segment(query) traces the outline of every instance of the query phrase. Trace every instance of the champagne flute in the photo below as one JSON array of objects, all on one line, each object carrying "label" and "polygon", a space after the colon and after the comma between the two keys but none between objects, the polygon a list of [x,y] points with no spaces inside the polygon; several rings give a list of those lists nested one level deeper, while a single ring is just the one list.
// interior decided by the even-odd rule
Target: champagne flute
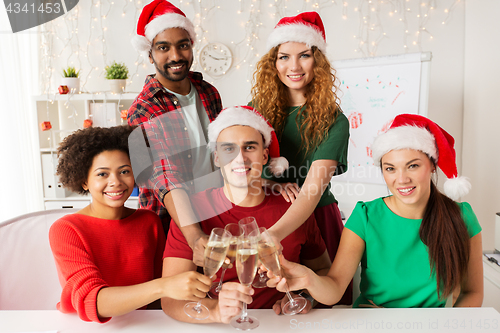
[{"label": "champagne flute", "polygon": [[[258,227],[255,217],[247,217],[239,221],[239,225],[243,227],[245,235],[246,234],[247,235],[254,230],[255,230],[259,229],[259,225]],[[267,282],[269,278],[267,276],[265,272],[261,272],[256,275],[252,285],[255,288],[263,288],[267,287],[266,281]]]},{"label": "champagne flute", "polygon": [[[238,238],[243,235],[243,228],[239,225],[235,223],[231,223],[226,225],[224,229],[230,233],[231,235],[229,246],[226,256],[230,260],[230,264],[234,263],[236,256],[236,250],[237,246]],[[223,267],[223,268],[219,282],[213,284],[209,293],[209,297],[213,299],[218,299],[218,296],[222,287],[223,281],[227,266]]]},{"label": "champagne flute", "polygon": [[[251,286],[253,280],[257,270],[258,256],[258,246],[260,233],[258,229],[256,229],[249,234],[239,238],[238,241],[236,256],[236,269],[240,283],[245,286]],[[248,315],[247,310],[247,304],[243,302],[243,307],[241,316],[232,318],[231,325],[234,327],[241,330],[248,330],[253,329],[259,326],[259,321],[254,317]]]},{"label": "champagne flute", "polygon": [[[229,245],[231,234],[223,228],[214,228],[211,232],[207,245],[205,249],[204,274],[209,277],[212,278],[220,268],[224,262]],[[199,320],[203,320],[208,318],[210,312],[207,307],[202,304],[201,301],[187,303],[184,307],[184,312],[190,317]]]},{"label": "champagne flute", "polygon": [[[266,228],[260,228],[261,238],[258,247],[259,257],[264,266],[276,276],[283,277],[279,260],[279,255],[275,245],[271,237]],[[282,312],[286,315],[293,315],[298,313],[304,309],[307,304],[307,300],[301,296],[296,295],[292,297],[286,284],[286,295],[288,298],[288,302],[282,305]]]}]

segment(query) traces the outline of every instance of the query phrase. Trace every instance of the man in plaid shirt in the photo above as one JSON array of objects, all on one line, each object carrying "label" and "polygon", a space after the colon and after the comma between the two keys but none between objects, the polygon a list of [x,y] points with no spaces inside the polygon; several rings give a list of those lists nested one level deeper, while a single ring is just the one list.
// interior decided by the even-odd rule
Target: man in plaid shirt
[{"label": "man in plaid shirt", "polygon": [[176,7],[164,0],[154,0],[144,8],[139,18],[136,35],[132,42],[137,50],[148,56],[151,63],[155,65],[156,74],[147,76],[143,89],[128,111],[128,124],[141,126],[152,156],[152,169],[147,175],[147,180],[140,182],[140,206],[156,212],[162,220],[167,234],[171,217],[181,229],[191,248],[203,248],[207,238],[197,222],[189,201],[189,196],[193,191],[193,180],[200,175],[208,175],[213,169],[209,155],[199,153],[200,149],[193,148],[206,146],[206,130],[209,123],[216,118],[222,108],[221,98],[216,88],[203,80],[201,73],[189,71],[193,61],[193,46],[196,36],[192,22]]}]

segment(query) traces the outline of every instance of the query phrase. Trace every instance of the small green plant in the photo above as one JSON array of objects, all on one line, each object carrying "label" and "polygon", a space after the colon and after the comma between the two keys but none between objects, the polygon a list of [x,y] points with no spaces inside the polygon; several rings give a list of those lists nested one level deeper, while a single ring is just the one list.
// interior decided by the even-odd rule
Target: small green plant
[{"label": "small green plant", "polygon": [[65,69],[63,69],[63,77],[79,77],[80,71],[76,71],[75,67],[70,67],[70,66]]},{"label": "small green plant", "polygon": [[105,78],[108,79],[127,79],[128,77],[128,69],[124,63],[118,63],[114,61],[113,62],[110,66],[106,66],[105,68],[106,74]]}]

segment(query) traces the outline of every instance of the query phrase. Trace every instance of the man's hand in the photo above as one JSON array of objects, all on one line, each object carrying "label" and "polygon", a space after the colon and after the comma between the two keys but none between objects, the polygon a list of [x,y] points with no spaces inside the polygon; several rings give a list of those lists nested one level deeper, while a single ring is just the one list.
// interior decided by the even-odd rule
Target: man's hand
[{"label": "man's hand", "polygon": [[236,316],[240,313],[243,306],[243,302],[250,304],[253,300],[251,296],[254,294],[254,290],[250,287],[247,287],[239,283],[232,282],[228,282],[223,284],[223,286],[219,294],[219,304],[220,319],[222,323],[230,323],[231,319]]},{"label": "man's hand", "polygon": [[[289,303],[289,297],[285,295],[284,299],[279,300],[273,305],[273,309],[276,314],[279,315],[283,313],[283,308],[288,301]],[[312,308],[312,304],[309,300],[305,300],[307,301],[307,303],[303,310],[298,313],[302,314],[305,314],[309,312]],[[292,293],[290,293],[290,295],[294,298],[299,296]]]},{"label": "man's hand", "polygon": [[204,265],[204,258],[205,246],[206,248],[208,242],[209,236],[205,234],[201,234],[196,240],[194,240],[192,244],[188,244],[192,247],[193,253],[193,262],[198,266],[203,267]]}]

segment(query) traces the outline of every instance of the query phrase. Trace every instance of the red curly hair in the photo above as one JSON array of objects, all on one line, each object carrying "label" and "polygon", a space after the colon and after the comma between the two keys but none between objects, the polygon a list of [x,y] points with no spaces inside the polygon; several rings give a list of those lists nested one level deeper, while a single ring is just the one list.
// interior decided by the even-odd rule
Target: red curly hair
[{"label": "red curly hair", "polygon": [[[313,46],[312,51],[315,63],[314,70],[314,77],[307,87],[306,98],[306,108],[297,115],[296,122],[307,152],[318,145],[328,136],[328,131],[334,123],[341,110],[338,101],[335,71],[326,57],[317,47]],[[253,104],[273,126],[279,137],[282,133],[285,121],[288,115],[287,110],[290,104],[288,89],[279,78],[276,64],[279,46],[276,46],[263,56],[256,66],[256,70],[253,75],[252,87],[251,91]]]}]

